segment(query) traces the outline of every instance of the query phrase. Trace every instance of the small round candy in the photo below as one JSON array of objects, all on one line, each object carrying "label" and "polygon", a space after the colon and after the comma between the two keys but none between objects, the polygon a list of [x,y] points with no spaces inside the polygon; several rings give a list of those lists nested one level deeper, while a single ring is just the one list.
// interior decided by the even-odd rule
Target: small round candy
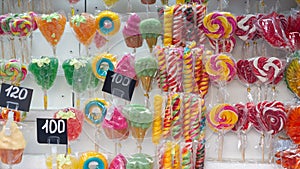
[{"label": "small round candy", "polygon": [[[100,79],[105,79],[105,78],[107,74],[107,70],[109,70],[113,71],[115,68],[116,59],[112,54],[108,53],[105,53],[95,57],[94,58],[92,61],[92,70],[95,76]],[[108,67],[107,69],[105,65],[105,63]]]},{"label": "small round candy", "polygon": [[89,100],[86,104],[84,108],[85,119],[92,124],[98,125],[99,124],[102,122],[106,114],[107,110],[108,103],[105,100],[97,98],[96,98]]},{"label": "small round candy", "polygon": [[96,22],[98,25],[98,27],[99,33],[105,36],[111,36],[115,34],[119,31],[120,27],[120,19],[118,14],[114,12],[105,10],[99,13],[96,18]]},{"label": "small round candy", "polygon": [[98,152],[97,152],[89,151],[91,152],[86,152],[81,155],[79,161],[79,167],[82,169],[89,169],[93,167],[92,164],[97,165],[97,169],[106,169],[108,168],[108,164],[107,160],[105,156]]}]

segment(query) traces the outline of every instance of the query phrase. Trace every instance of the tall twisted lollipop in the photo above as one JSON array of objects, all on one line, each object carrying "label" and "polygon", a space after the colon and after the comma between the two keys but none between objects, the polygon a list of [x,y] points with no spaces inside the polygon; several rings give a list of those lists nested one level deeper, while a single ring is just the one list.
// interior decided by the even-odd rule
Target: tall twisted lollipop
[{"label": "tall twisted lollipop", "polygon": [[162,116],[161,118],[162,113],[163,101],[163,97],[161,95],[158,95],[154,96],[154,112],[152,128],[152,142],[156,145],[157,145],[161,142],[160,141],[162,133]]},{"label": "tall twisted lollipop", "polygon": [[178,65],[180,61],[180,58],[178,58],[178,53],[177,48],[175,48],[171,47],[170,49],[169,47],[169,53],[167,55],[167,67],[168,81],[169,91],[174,92],[178,92],[180,89],[180,83],[181,83],[179,78],[178,77],[180,73],[178,69],[179,69],[179,65]]},{"label": "tall twisted lollipop", "polygon": [[172,96],[171,105],[172,125],[171,134],[173,138],[175,141],[179,141],[181,139],[182,133],[182,127],[181,112],[182,100],[179,94],[178,93],[174,93]]},{"label": "tall twisted lollipop", "polygon": [[183,12],[184,6],[179,4],[175,6],[174,11],[173,21],[172,34],[172,44],[178,46],[185,43],[184,41],[185,37],[183,34],[184,26]]},{"label": "tall twisted lollipop", "polygon": [[167,61],[165,51],[165,49],[160,47],[161,46],[156,46],[154,50],[154,54],[157,58],[158,62],[158,86],[162,91],[167,92],[169,87],[168,79],[167,66]]},{"label": "tall twisted lollipop", "polygon": [[192,50],[195,61],[194,72],[194,76],[196,85],[195,90],[198,90],[194,93],[198,93],[203,97],[208,93],[209,83],[209,76],[206,71],[206,70],[203,64],[203,52],[204,52],[203,48],[196,48]]},{"label": "tall twisted lollipop", "polygon": [[203,44],[205,39],[205,35],[203,29],[202,30],[204,15],[205,17],[207,7],[205,5],[201,4],[197,4],[196,7],[196,21],[197,33],[198,39],[199,37],[198,42],[199,44]]},{"label": "tall twisted lollipop", "polygon": [[172,30],[173,16],[173,12],[174,8],[173,6],[169,7],[168,6],[165,8],[164,15],[164,25],[163,23],[164,29],[164,36],[163,40],[164,46],[168,46],[172,45]]},{"label": "tall twisted lollipop", "polygon": [[193,69],[193,59],[191,50],[189,48],[185,48],[184,54],[183,57],[183,64],[184,62],[183,69],[183,86],[184,92],[188,93],[192,93],[194,90],[195,85],[194,87]]}]

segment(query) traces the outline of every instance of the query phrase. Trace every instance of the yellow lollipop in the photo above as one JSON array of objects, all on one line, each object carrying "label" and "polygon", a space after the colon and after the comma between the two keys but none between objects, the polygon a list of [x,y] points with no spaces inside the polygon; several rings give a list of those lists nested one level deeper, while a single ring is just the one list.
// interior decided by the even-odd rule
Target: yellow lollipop
[{"label": "yellow lollipop", "polygon": [[98,29],[99,33],[103,35],[104,36],[110,36],[114,35],[119,31],[120,27],[120,19],[118,14],[114,12],[106,10],[101,12],[96,16],[96,24],[98,25]]}]

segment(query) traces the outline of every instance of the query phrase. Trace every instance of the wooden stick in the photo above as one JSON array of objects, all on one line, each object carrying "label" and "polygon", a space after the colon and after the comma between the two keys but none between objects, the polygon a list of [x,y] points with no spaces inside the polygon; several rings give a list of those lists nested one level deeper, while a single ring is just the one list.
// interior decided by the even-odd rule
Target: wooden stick
[{"label": "wooden stick", "polygon": [[219,131],[218,136],[219,140],[218,155],[218,161],[222,161],[223,148],[224,140],[224,132],[223,131]]}]

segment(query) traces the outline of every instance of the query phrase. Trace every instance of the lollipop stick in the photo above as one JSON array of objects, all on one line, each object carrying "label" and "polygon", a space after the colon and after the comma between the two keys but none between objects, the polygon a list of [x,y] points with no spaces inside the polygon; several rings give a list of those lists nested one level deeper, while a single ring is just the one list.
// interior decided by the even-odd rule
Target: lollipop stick
[{"label": "lollipop stick", "polygon": [[222,161],[223,148],[224,138],[224,132],[223,131],[219,131],[218,134],[219,147],[218,148],[218,161]]},{"label": "lollipop stick", "polygon": [[5,59],[4,44],[3,39],[4,38],[0,37],[1,49],[2,59]]},{"label": "lollipop stick", "polygon": [[44,110],[47,110],[48,104],[47,90],[44,90]]},{"label": "lollipop stick", "polygon": [[23,64],[25,61],[24,50],[22,50],[23,48],[23,43],[21,38],[19,38],[19,40],[21,48],[21,55],[22,57],[21,60]]},{"label": "lollipop stick", "polygon": [[262,162],[263,164],[265,160],[264,159],[264,155],[265,151],[264,153],[265,149],[264,143],[265,145],[264,141],[266,140],[264,140],[265,136],[264,133],[262,133],[261,138],[261,142],[260,142],[262,149]]},{"label": "lollipop stick", "polygon": [[56,46],[53,46],[52,48],[54,57],[56,57]]},{"label": "lollipop stick", "polygon": [[5,4],[4,0],[2,0],[2,13],[0,14],[4,15],[4,4]]},{"label": "lollipop stick", "polygon": [[[96,140],[96,139],[100,134],[100,128],[99,128],[96,126],[95,125],[96,129],[94,140],[95,140]],[[94,144],[95,148],[95,151],[98,152],[99,150],[99,146],[96,142],[96,141],[95,142],[95,146]]]},{"label": "lollipop stick", "polygon": [[247,141],[247,135],[243,132],[241,132],[241,139],[242,143],[241,141],[242,155],[242,161],[245,162],[245,153]]},{"label": "lollipop stick", "polygon": [[15,59],[16,59],[16,52],[15,47],[14,38],[10,38],[11,46],[12,54],[12,58]]},{"label": "lollipop stick", "polygon": [[76,108],[79,109],[80,109],[80,98],[79,93],[76,93]]},{"label": "lollipop stick", "polygon": [[73,5],[71,3],[71,16],[74,16],[75,14],[75,10]]},{"label": "lollipop stick", "polygon": [[132,9],[131,4],[130,0],[128,0],[128,4],[127,11],[130,12],[131,12],[131,7]]},{"label": "lollipop stick", "polygon": [[86,52],[86,56],[89,57],[89,46],[87,44],[85,47]]}]

